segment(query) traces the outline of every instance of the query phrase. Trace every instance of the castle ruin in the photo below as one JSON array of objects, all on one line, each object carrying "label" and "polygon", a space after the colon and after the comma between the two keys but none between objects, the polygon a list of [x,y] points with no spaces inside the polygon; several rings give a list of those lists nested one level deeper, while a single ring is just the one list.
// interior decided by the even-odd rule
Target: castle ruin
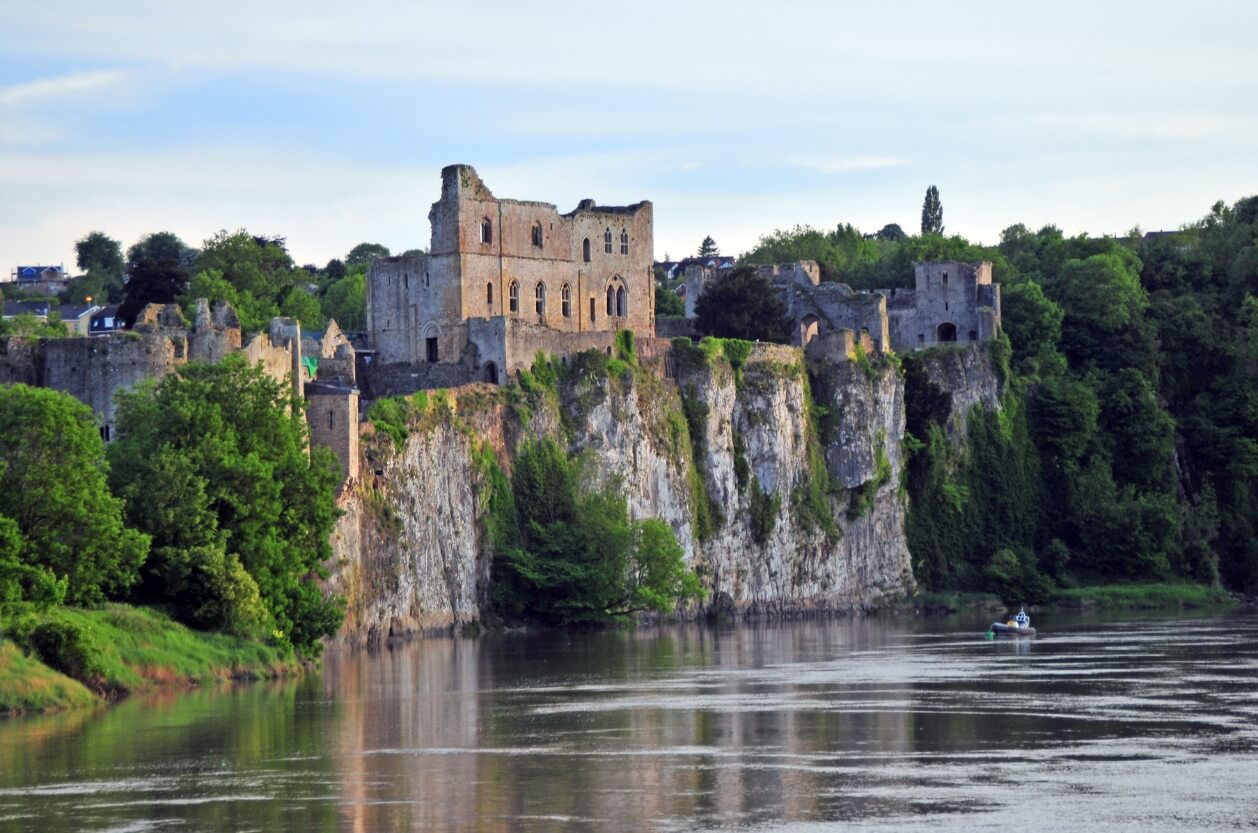
[{"label": "castle ruin", "polygon": [[[793,324],[792,344],[808,347],[818,335],[849,330],[858,342],[868,342],[866,350],[905,352],[955,342],[985,342],[994,339],[1000,328],[1001,310],[1000,285],[992,283],[992,264],[986,261],[975,264],[947,261],[915,263],[915,288],[857,291],[845,284],[820,281],[820,269],[814,260],[756,267],[758,273],[776,289]],[[685,274],[687,318],[695,318],[695,303],[716,276],[715,270],[688,265]]]},{"label": "castle ruin", "polygon": [[367,275],[367,328],[375,366],[406,365],[414,387],[437,387],[473,381],[504,382],[508,373],[530,365],[538,351],[563,358],[587,349],[610,350],[617,330],[632,330],[638,338],[654,337],[653,226],[651,202],[645,201],[626,206],[600,206],[588,198],[564,215],[551,203],[496,198],[470,165],[453,165],[443,168],[441,197],[430,209],[431,243],[427,256],[381,258],[373,263]]}]

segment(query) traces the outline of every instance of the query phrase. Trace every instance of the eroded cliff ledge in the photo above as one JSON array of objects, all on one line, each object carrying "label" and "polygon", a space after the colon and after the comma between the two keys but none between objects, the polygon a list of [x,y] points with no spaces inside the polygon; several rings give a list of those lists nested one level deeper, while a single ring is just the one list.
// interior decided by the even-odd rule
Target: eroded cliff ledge
[{"label": "eroded cliff ledge", "polygon": [[[708,592],[706,601],[687,615],[716,611],[745,617],[840,612],[873,608],[914,590],[904,526],[907,498],[902,486],[906,387],[895,358],[809,361],[798,348],[715,341],[694,347],[678,346],[665,358],[639,362],[630,354],[614,359],[587,353],[568,366],[526,375],[513,387],[478,385],[418,394],[403,403],[404,431],[365,427],[360,480],[342,498],[343,515],[334,534],[333,585],[350,601],[343,639],[362,642],[444,630],[479,621],[486,612],[493,557],[486,528],[494,472],[509,471],[514,452],[524,438],[548,435],[575,453],[592,454],[598,470],[618,480],[633,518],[659,517],[670,525]],[[951,393],[958,409],[987,402],[994,387],[982,347],[957,347],[932,376]]]}]

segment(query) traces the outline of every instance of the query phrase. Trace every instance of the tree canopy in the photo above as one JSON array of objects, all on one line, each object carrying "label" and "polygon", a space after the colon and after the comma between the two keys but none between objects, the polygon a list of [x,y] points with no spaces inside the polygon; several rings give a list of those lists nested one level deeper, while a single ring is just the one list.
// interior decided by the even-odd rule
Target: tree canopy
[{"label": "tree canopy", "polygon": [[704,257],[719,256],[720,252],[719,248],[714,239],[710,236],[705,236],[696,252],[699,257]]},{"label": "tree canopy", "polygon": [[320,585],[330,553],[329,535],[336,516],[334,497],[339,470],[330,451],[320,447],[307,448],[308,435],[299,398],[237,354],[216,365],[190,363],[157,383],[119,394],[118,440],[109,447],[112,486],[125,502],[128,523],[152,536],[154,552],[145,567],[141,595],[147,600],[170,604],[179,617],[192,624],[250,634],[272,628],[304,653],[318,652],[320,638],[334,633],[342,618],[342,600],[326,596]]},{"label": "tree canopy", "polygon": [[148,551],[148,537],[123,526],[122,504],[109,493],[103,444],[92,411],[69,394],[19,384],[0,386],[0,596],[92,606],[129,590]]},{"label": "tree canopy", "polygon": [[357,245],[350,250],[345,259],[345,265],[349,267],[369,265],[375,258],[390,257],[390,250],[381,244],[364,242]]},{"label": "tree canopy", "polygon": [[551,439],[527,441],[515,455],[509,493],[500,494],[509,517],[496,525],[493,600],[502,612],[558,624],[597,622],[638,611],[670,612],[679,603],[700,597],[699,578],[684,567],[683,554],[670,527],[659,520],[630,521],[625,500],[615,483],[605,482],[585,458],[572,459]]},{"label": "tree canopy", "polygon": [[930,185],[926,192],[922,209],[921,222],[921,231],[922,235],[931,234],[942,235],[944,228],[942,206],[938,190],[935,185]]},{"label": "tree canopy", "polygon": [[791,336],[791,323],[787,320],[785,307],[770,283],[751,266],[740,266],[722,273],[708,285],[695,304],[696,327],[700,333],[717,337],[789,343]]}]

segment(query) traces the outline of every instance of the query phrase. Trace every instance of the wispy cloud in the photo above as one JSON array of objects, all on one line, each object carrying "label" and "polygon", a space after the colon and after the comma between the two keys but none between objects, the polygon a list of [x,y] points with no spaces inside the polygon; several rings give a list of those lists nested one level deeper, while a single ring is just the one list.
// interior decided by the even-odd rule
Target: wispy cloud
[{"label": "wispy cloud", "polygon": [[50,77],[23,83],[0,87],[0,106],[13,107],[35,103],[48,99],[65,97],[98,91],[102,89],[119,85],[128,77],[126,72],[115,70],[101,70]]},{"label": "wispy cloud", "polygon": [[861,156],[857,157],[824,157],[796,155],[788,158],[788,164],[813,170],[829,175],[900,167],[910,164],[910,160],[898,157]]}]

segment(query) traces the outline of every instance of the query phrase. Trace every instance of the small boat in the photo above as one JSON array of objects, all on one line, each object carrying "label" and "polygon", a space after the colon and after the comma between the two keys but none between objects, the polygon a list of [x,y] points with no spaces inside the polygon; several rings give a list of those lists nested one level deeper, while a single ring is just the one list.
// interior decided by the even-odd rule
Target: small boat
[{"label": "small boat", "polygon": [[1029,626],[1021,627],[1016,624],[1002,623],[997,622],[992,624],[989,628],[988,632],[999,637],[1033,637],[1036,633],[1036,628]]},{"label": "small boat", "polygon": [[986,633],[988,638],[995,636],[1018,637],[1033,637],[1037,632],[1030,624],[1030,619],[1023,606],[1017,615],[1003,623],[997,621],[991,625]]}]

